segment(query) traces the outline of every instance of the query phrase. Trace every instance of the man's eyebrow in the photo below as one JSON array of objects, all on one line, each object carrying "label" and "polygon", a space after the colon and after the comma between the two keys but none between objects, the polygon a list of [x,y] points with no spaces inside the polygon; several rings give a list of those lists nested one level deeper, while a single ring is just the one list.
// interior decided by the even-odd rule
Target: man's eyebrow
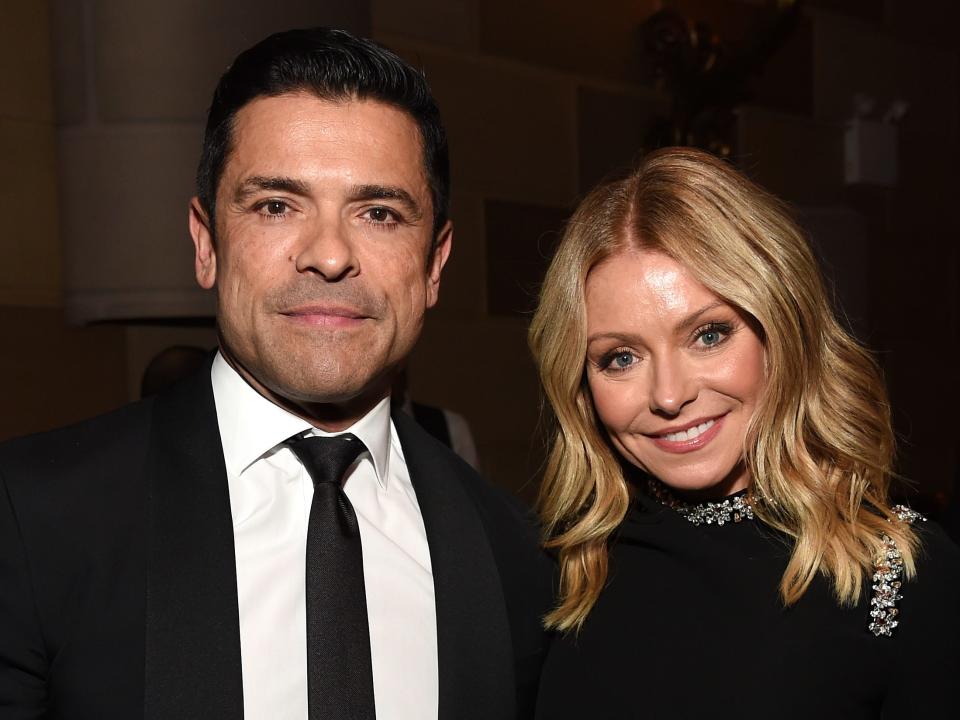
[{"label": "man's eyebrow", "polygon": [[235,196],[235,201],[242,201],[251,195],[264,190],[285,192],[301,196],[309,194],[310,188],[306,182],[294,178],[282,176],[252,176],[245,179],[238,187]]},{"label": "man's eyebrow", "polygon": [[422,210],[420,206],[411,194],[400,186],[387,186],[376,184],[355,185],[351,190],[349,197],[352,202],[376,200],[394,200],[402,204],[410,216],[410,221],[416,221],[422,218]]}]

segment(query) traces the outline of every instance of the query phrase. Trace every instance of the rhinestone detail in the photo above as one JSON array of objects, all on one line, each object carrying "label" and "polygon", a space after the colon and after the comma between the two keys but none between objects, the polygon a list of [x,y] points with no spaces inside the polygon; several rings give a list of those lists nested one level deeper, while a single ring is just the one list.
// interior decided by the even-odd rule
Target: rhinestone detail
[{"label": "rhinestone detail", "polygon": [[693,504],[687,503],[677,498],[665,487],[660,483],[651,479],[647,482],[649,490],[660,502],[671,508],[695,526],[715,524],[719,526],[732,522],[737,523],[747,520],[754,520],[753,508],[746,494],[740,494],[718,501],[710,501]]},{"label": "rhinestone detail", "polygon": [[[902,556],[894,540],[884,532],[881,536],[885,548],[875,561],[872,587],[873,595],[870,602],[870,621],[867,629],[877,637],[883,636],[890,637],[899,623],[899,610],[895,604],[903,598],[900,592],[902,586],[903,564]],[[909,524],[927,519],[919,513],[904,505],[896,505],[891,509],[900,521]]]}]

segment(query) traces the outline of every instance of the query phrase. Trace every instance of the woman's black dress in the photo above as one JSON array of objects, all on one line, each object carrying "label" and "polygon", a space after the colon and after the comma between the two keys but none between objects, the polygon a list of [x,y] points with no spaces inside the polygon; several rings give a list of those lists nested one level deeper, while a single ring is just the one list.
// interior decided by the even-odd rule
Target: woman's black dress
[{"label": "woman's black dress", "polygon": [[902,584],[898,625],[887,638],[869,632],[871,587],[856,607],[838,607],[828,581],[819,576],[799,602],[784,609],[777,590],[789,555],[789,544],[758,520],[695,526],[675,511],[642,494],[636,500],[612,544],[609,581],[579,635],[556,636],[543,670],[536,718],[543,720],[610,718],[802,718],[855,720],[861,718],[960,718],[960,638],[960,551],[933,522],[914,522],[924,544],[916,580]]}]

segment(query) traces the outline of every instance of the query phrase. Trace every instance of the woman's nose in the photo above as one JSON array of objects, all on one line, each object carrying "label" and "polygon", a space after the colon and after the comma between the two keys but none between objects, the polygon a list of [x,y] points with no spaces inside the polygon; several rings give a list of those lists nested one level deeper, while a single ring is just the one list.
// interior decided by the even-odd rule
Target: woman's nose
[{"label": "woman's nose", "polygon": [[670,416],[677,416],[686,404],[696,399],[698,393],[695,379],[681,358],[671,356],[654,360],[651,380],[652,386],[650,390],[649,399],[650,410],[658,414]]}]

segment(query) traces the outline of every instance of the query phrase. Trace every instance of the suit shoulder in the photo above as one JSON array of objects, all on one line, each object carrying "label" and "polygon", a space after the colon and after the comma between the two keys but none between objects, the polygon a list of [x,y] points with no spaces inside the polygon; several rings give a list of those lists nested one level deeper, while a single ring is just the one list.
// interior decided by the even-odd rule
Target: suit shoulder
[{"label": "suit shoulder", "polygon": [[431,469],[442,472],[445,482],[456,482],[480,517],[495,552],[512,551],[519,548],[539,553],[539,531],[534,514],[518,500],[502,489],[487,481],[472,467],[449,448],[424,430],[411,418],[400,410],[392,415],[405,454],[412,452],[418,457],[431,456]]},{"label": "suit shoulder", "polygon": [[97,462],[105,456],[125,455],[136,448],[144,446],[149,432],[153,401],[149,399],[126,405],[106,414],[68,426],[13,439],[0,444],[0,474],[9,480],[25,474],[34,477],[51,473],[55,474],[67,468],[77,468],[91,462]]},{"label": "suit shoulder", "polygon": [[486,479],[474,468],[447,446],[440,442],[417,426],[412,432],[410,428],[404,428],[407,434],[415,432],[420,443],[428,444],[431,453],[444,462],[451,470],[450,476],[455,478],[483,516],[486,523],[495,523],[502,532],[511,528],[515,531],[520,531],[536,542],[537,533],[535,516],[530,509],[510,493]]},{"label": "suit shoulder", "polygon": [[534,512],[516,497],[483,477],[467,464],[463,463],[465,470],[462,476],[463,484],[467,493],[471,495],[481,511],[489,516],[490,520],[500,525],[512,527],[523,535],[524,539],[535,543],[539,543],[539,524]]}]

